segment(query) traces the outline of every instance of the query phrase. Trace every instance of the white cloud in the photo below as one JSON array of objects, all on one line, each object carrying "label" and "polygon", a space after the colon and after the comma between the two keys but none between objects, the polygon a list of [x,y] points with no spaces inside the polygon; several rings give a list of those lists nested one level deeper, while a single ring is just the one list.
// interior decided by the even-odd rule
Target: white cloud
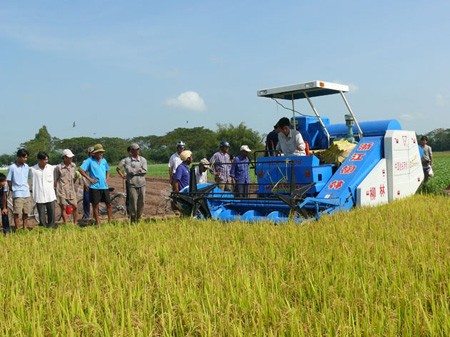
[{"label": "white cloud", "polygon": [[355,84],[353,83],[349,83],[348,86],[349,86],[349,90],[351,93],[355,93],[359,91],[359,87]]},{"label": "white cloud", "polygon": [[441,94],[436,94],[435,99],[435,104],[440,107],[445,107],[446,105],[446,101],[445,97]]},{"label": "white cloud", "polygon": [[166,105],[179,108],[190,110],[198,111],[202,111],[206,110],[206,105],[203,99],[197,92],[193,91],[186,91],[188,92],[181,93],[178,97],[169,99],[166,101]]},{"label": "white cloud", "polygon": [[400,119],[404,121],[412,121],[416,119],[416,117],[410,114],[403,114],[399,116],[399,120]]}]

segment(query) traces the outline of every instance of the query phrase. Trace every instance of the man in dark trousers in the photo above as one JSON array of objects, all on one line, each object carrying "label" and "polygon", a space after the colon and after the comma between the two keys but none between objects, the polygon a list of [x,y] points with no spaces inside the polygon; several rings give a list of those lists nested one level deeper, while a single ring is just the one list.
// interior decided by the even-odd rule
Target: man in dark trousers
[{"label": "man in dark trousers", "polygon": [[145,200],[145,193],[146,181],[145,176],[147,173],[147,162],[145,158],[139,155],[140,147],[138,144],[134,143],[130,146],[129,156],[122,161],[121,161],[116,169],[120,176],[127,181],[127,197],[129,194],[129,201],[128,210],[130,218],[130,222],[133,223],[138,222],[142,217]]}]

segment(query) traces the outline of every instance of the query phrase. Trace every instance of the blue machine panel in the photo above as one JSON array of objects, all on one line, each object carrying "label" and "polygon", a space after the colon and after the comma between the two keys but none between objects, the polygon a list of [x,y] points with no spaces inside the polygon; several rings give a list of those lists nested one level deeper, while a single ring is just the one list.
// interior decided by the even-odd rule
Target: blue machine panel
[{"label": "blue machine panel", "polygon": [[[394,119],[392,120],[368,121],[359,123],[363,133],[364,137],[380,136],[384,136],[387,130],[401,130],[401,124],[396,120]],[[340,138],[340,137],[345,138],[348,131],[348,127],[344,124],[332,124],[327,127],[331,137]],[[352,129],[354,134],[357,135],[357,129],[355,124]]]},{"label": "blue machine panel", "polygon": [[[383,137],[366,137],[361,141],[360,141],[336,172],[317,196],[316,199],[339,200],[339,204],[343,205],[349,202],[349,198],[354,200],[356,193],[356,188],[373,169],[383,156]],[[352,202],[349,208],[354,207],[354,202]]]},{"label": "blue machine panel", "polygon": [[[311,150],[319,149],[323,149],[328,147],[328,142],[325,131],[320,124],[317,118],[312,116],[303,116],[295,118],[298,131],[302,134],[303,139],[308,143]],[[322,121],[327,128],[330,123],[329,118],[322,118]]]},{"label": "blue machine panel", "polygon": [[290,193],[291,172],[293,166],[294,168],[296,188],[315,182],[315,186],[308,191],[306,195],[316,195],[323,187],[326,182],[331,178],[334,165],[320,165],[319,160],[315,155],[309,156],[291,156],[269,157],[261,157],[257,159],[256,168],[256,173],[258,181],[258,194],[263,195],[270,194],[274,191],[280,193]]}]

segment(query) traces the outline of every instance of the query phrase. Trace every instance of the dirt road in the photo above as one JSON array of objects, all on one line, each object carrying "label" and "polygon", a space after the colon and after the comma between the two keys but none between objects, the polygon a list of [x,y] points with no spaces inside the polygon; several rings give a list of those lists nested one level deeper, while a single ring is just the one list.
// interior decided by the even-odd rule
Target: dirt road
[{"label": "dirt road", "polygon": [[[171,209],[170,204],[168,201],[168,196],[170,195],[171,189],[167,178],[146,177],[146,190],[144,212],[143,218],[146,219],[170,217],[175,215]],[[119,176],[110,177],[109,184],[110,187],[114,187],[114,191],[123,192],[125,188],[124,180]]]}]

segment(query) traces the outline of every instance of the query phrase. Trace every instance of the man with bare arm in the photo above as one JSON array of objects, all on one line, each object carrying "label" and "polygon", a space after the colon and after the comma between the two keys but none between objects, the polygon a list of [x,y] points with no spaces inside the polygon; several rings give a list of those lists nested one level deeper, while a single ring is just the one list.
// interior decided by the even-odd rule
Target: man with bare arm
[{"label": "man with bare arm", "polygon": [[106,203],[108,218],[108,222],[111,222],[112,212],[108,182],[110,175],[110,169],[108,164],[103,157],[105,151],[101,144],[97,144],[93,147],[92,156],[84,161],[80,167],[79,170],[82,176],[88,180],[90,184],[89,186],[90,200],[92,204],[94,218],[97,225],[101,224],[99,213],[99,203],[102,202]]},{"label": "man with bare arm", "polygon": [[19,229],[20,219],[20,214],[22,214],[23,228],[28,229],[28,216],[32,210],[32,204],[30,190],[28,183],[29,171],[29,167],[26,162],[27,162],[29,153],[26,149],[19,149],[17,152],[17,157],[16,162],[9,166],[8,170],[7,181],[9,189],[12,193],[13,201],[14,222],[16,229]]}]

